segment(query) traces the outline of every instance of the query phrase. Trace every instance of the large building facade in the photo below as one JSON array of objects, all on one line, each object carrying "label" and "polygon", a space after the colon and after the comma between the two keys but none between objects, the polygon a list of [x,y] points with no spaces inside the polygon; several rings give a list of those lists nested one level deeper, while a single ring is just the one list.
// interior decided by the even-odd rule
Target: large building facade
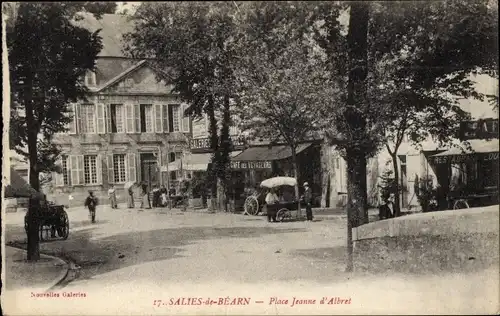
[{"label": "large building facade", "polygon": [[[191,130],[189,117],[183,115],[187,105],[181,103],[176,95],[172,94],[170,87],[163,82],[157,80],[155,71],[146,60],[136,60],[125,57],[121,50],[121,39],[117,34],[131,28],[125,16],[115,15],[105,15],[99,22],[89,15],[82,23],[91,30],[102,28],[103,48],[96,63],[95,71],[86,74],[85,83],[91,92],[86,101],[71,104],[70,109],[74,120],[68,126],[69,132],[55,135],[54,140],[62,149],[62,155],[59,163],[62,167],[62,174],[54,173],[52,185],[49,194],[64,200],[71,194],[76,200],[80,200],[78,196],[92,190],[102,197],[112,183],[119,190],[129,181],[144,183],[151,187],[158,185],[175,185],[180,177],[179,171],[163,172],[161,166],[179,159],[188,151],[189,138]],[[125,194],[118,194],[124,199]]]}]

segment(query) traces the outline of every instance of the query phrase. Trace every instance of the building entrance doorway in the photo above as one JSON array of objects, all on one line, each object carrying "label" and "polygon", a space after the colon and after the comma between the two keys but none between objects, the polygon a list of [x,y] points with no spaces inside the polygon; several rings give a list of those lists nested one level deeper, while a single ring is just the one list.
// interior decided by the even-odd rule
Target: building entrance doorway
[{"label": "building entrance doorway", "polygon": [[155,186],[160,184],[159,177],[159,171],[157,157],[152,153],[140,153],[141,178],[141,182],[147,185],[149,191]]}]

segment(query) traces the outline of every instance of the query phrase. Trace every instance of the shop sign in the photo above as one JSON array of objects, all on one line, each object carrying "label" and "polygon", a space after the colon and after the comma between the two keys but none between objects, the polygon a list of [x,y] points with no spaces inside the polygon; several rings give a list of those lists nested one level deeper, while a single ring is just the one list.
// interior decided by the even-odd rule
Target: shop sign
[{"label": "shop sign", "polygon": [[487,153],[485,154],[475,155],[469,154],[471,155],[459,155],[445,156],[441,156],[433,157],[433,161],[437,164],[441,164],[449,162],[453,164],[463,163],[464,162],[476,159],[480,157],[481,160],[487,161],[491,161],[498,160],[499,158],[499,153]]},{"label": "shop sign", "polygon": [[489,154],[485,154],[485,158],[484,159],[485,161],[489,161],[498,160],[499,158],[499,153],[487,153]]},{"label": "shop sign", "polygon": [[[201,138],[197,139],[191,139],[190,142],[190,146],[191,150],[210,150],[210,139],[208,138]],[[245,145],[245,140],[243,137],[239,137],[241,138],[232,139],[232,143],[233,149],[239,149],[244,147]]]},{"label": "shop sign", "polygon": [[271,169],[272,167],[271,161],[231,161],[231,169]]},{"label": "shop sign", "polygon": [[482,119],[482,120],[462,122],[460,125],[459,137],[466,140],[473,139],[481,139],[498,138],[499,132],[499,128],[498,130],[499,123],[498,119]]}]

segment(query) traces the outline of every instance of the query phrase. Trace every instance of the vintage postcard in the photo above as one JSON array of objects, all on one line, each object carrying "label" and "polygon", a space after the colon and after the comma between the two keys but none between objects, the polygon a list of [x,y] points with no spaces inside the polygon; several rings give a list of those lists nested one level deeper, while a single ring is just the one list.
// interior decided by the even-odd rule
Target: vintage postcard
[{"label": "vintage postcard", "polygon": [[2,138],[2,313],[6,315],[317,315],[386,314],[498,314],[500,310],[499,236],[498,3],[486,0],[435,1],[361,1],[77,2],[2,2],[3,131]]}]

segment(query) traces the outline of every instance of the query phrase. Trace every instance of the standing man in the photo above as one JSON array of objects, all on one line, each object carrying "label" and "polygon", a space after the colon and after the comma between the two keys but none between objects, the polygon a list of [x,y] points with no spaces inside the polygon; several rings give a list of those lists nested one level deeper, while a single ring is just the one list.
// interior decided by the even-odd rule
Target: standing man
[{"label": "standing man", "polygon": [[268,221],[269,222],[273,221],[276,222],[276,218],[277,214],[276,205],[279,201],[278,197],[275,192],[274,189],[270,189],[266,196],[265,200],[266,204],[266,210]]},{"label": "standing man", "polygon": [[308,182],[305,182],[303,186],[304,186],[305,191],[304,192],[304,200],[306,208],[306,213],[307,221],[311,221],[313,220],[312,209],[312,191],[310,187],[309,186]]},{"label": "standing man", "polygon": [[85,206],[88,207],[91,220],[92,223],[95,223],[96,209],[97,204],[98,206],[98,201],[97,197],[94,196],[93,191],[89,191],[89,194],[85,201]]}]

